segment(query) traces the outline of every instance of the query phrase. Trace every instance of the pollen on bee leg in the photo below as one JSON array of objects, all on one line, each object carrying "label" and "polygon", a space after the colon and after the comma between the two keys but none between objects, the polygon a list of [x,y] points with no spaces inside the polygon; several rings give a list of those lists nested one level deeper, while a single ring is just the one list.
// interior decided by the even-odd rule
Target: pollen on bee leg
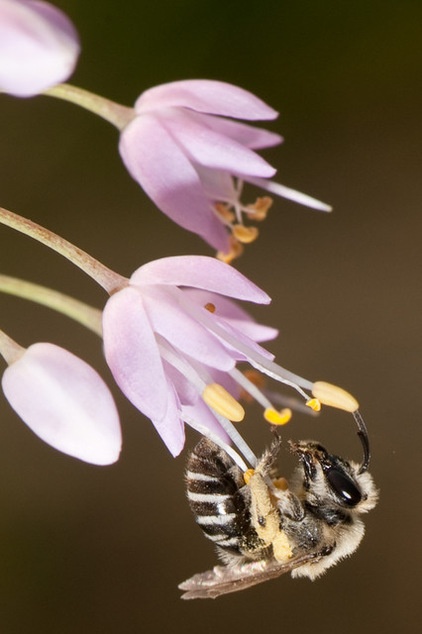
[{"label": "pollen on bee leg", "polygon": [[251,469],[247,469],[244,473],[243,476],[245,483],[245,484],[249,484],[250,481],[252,476],[254,475],[255,471],[254,469],[250,468]]},{"label": "pollen on bee leg", "polygon": [[292,416],[292,412],[288,407],[280,411],[271,408],[267,408],[264,412],[264,417],[266,421],[274,425],[284,425],[289,422]]},{"label": "pollen on bee leg", "polygon": [[237,422],[242,421],[245,415],[245,411],[241,404],[221,385],[216,383],[206,385],[202,393],[202,397],[205,403],[219,414],[230,421]]},{"label": "pollen on bee leg", "polygon": [[272,480],[273,485],[279,490],[284,491],[288,490],[289,486],[287,479],[283,477],[279,477],[279,478]]},{"label": "pollen on bee leg", "polygon": [[359,407],[358,401],[349,393],[345,390],[335,385],[321,381],[316,381],[312,387],[312,395],[319,400],[322,404],[337,408],[352,413],[356,411]]},{"label": "pollen on bee leg", "polygon": [[306,407],[307,406],[311,409],[316,412],[319,412],[321,409],[321,403],[319,399],[317,398],[311,398],[313,399],[309,399],[306,403]]},{"label": "pollen on bee leg", "polygon": [[236,240],[243,244],[248,244],[256,240],[259,234],[259,230],[255,227],[247,227],[241,224],[237,224],[232,226],[232,234]]}]

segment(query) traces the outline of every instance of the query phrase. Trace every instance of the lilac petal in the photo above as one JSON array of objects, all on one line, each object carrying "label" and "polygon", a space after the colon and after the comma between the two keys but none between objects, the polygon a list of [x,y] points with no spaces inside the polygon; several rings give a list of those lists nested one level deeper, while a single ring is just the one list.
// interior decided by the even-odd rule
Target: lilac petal
[{"label": "lilac petal", "polygon": [[180,414],[175,414],[171,417],[169,414],[163,421],[156,421],[152,418],[152,422],[156,430],[174,458],[177,457],[181,452],[184,446],[185,440],[184,424],[180,417]]},{"label": "lilac petal", "polygon": [[209,366],[228,371],[234,367],[233,355],[229,354],[223,344],[211,333],[193,318],[189,314],[179,303],[177,289],[173,289],[173,293],[165,292],[155,289],[148,288],[143,299],[147,314],[155,332],[162,336],[177,350]]},{"label": "lilac petal", "polygon": [[199,398],[198,389],[177,369],[165,360],[163,360],[163,365],[165,370],[166,376],[172,385],[177,395],[181,405],[194,405]]},{"label": "lilac petal", "polygon": [[232,328],[238,332],[242,332],[243,335],[257,343],[261,342],[270,341],[276,338],[279,334],[278,329],[272,327],[249,321],[230,319],[229,322]]},{"label": "lilac petal", "polygon": [[[224,343],[228,350],[232,350],[233,356],[237,361],[250,361],[251,356],[256,354],[271,360],[274,360],[274,355],[261,346],[248,336],[243,327],[243,321],[240,329],[233,325],[231,321],[221,318],[217,314],[209,315],[205,315],[204,323],[210,322],[210,330],[215,333]],[[220,328],[223,332],[221,333],[217,332]]]},{"label": "lilac petal", "polygon": [[195,405],[183,407],[183,415],[187,420],[191,419],[206,428],[218,437],[224,442],[228,444],[232,444],[228,436],[215,416],[208,406],[206,405],[202,399],[199,399]]},{"label": "lilac petal", "polygon": [[253,177],[247,177],[243,179],[252,184],[262,188],[272,193],[308,207],[321,211],[329,212],[332,211],[332,207],[312,197],[290,188],[275,182]]},{"label": "lilac petal", "polygon": [[184,107],[201,112],[248,120],[269,120],[274,119],[278,116],[277,112],[251,93],[241,88],[228,83],[210,80],[183,80],[160,85],[150,89],[141,94],[135,104],[135,109],[139,113],[166,107]]},{"label": "lilac petal", "polygon": [[235,188],[234,178],[227,172],[220,170],[215,170],[195,164],[195,167],[205,193],[210,200],[225,202],[234,201],[238,201],[238,194]]},{"label": "lilac petal", "polygon": [[99,375],[86,363],[66,350],[49,343],[38,343],[29,347],[19,359],[8,367],[3,375],[2,384],[5,395],[11,406],[36,435],[55,448],[65,453],[90,463],[100,465],[111,464],[117,460],[121,449],[121,434],[118,414],[111,393]]},{"label": "lilac petal", "polygon": [[167,385],[168,396],[167,403],[167,409],[162,419],[151,418],[152,422],[164,443],[165,443],[171,454],[175,457],[180,454],[184,446],[185,438],[184,424],[180,414],[181,406],[176,391],[172,385],[168,380]]},{"label": "lilac petal", "polygon": [[183,112],[171,111],[169,115],[162,119],[164,125],[181,146],[185,148],[186,153],[196,163],[203,166],[235,173],[267,178],[273,176],[276,171],[269,163],[253,151],[228,137],[203,125],[188,113]]},{"label": "lilac petal", "polygon": [[217,383],[221,385],[237,400],[240,398],[242,390],[238,383],[234,380],[230,374],[221,372],[216,370],[212,370],[211,373],[213,380]]},{"label": "lilac petal", "polygon": [[236,303],[226,297],[207,291],[185,288],[182,292],[187,295],[191,301],[203,306],[210,302],[214,305],[216,309],[215,314],[229,321],[231,326],[256,342],[268,341],[277,337],[279,333],[277,329],[257,323],[247,312]]},{"label": "lilac petal", "polygon": [[224,227],[215,214],[203,190],[199,176],[189,160],[157,118],[147,115],[135,119],[122,131],[119,147],[121,156],[129,172],[161,210],[173,220],[184,228],[198,234],[217,250],[227,251],[229,244],[228,235]]},{"label": "lilac petal", "polygon": [[152,328],[145,311],[141,296],[135,288],[127,287],[111,296],[106,305],[103,314],[103,333],[105,357],[115,380],[122,391],[135,407],[151,419],[160,420],[165,416],[168,406],[168,387],[159,352]]},{"label": "lilac petal", "polygon": [[58,83],[66,80],[74,70],[80,49],[77,32],[65,14],[55,7],[45,2],[26,0],[0,0],[0,90],[19,97],[28,97],[37,94]]},{"label": "lilac petal", "polygon": [[175,256],[160,259],[147,263],[135,271],[130,278],[131,284],[137,285],[150,284],[163,284],[177,286],[184,286],[200,288],[239,299],[261,304],[270,304],[271,298],[263,291],[230,265],[211,257],[203,256]]},{"label": "lilac petal", "polygon": [[217,132],[234,140],[248,148],[256,150],[275,146],[283,142],[283,137],[274,132],[259,128],[246,124],[231,120],[204,114],[197,114],[191,111],[190,116],[194,116],[201,120],[203,124]]}]

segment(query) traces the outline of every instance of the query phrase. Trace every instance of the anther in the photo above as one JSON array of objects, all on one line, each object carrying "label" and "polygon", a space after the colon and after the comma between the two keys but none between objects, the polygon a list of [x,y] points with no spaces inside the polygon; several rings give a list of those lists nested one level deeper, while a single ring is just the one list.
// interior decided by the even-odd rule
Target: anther
[{"label": "anther", "polygon": [[246,369],[243,373],[246,378],[252,383],[256,386],[260,388],[264,388],[266,384],[266,379],[264,375],[260,372],[254,369]]},{"label": "anther", "polygon": [[268,212],[271,207],[273,203],[273,199],[267,195],[263,197],[258,197],[254,204],[247,206],[246,210],[246,214],[249,219],[257,221],[262,221],[266,219]]},{"label": "anther", "polygon": [[321,403],[319,399],[317,398],[311,398],[313,399],[309,399],[306,403],[306,407],[307,406],[311,409],[316,412],[319,412],[321,409]]},{"label": "anther", "polygon": [[202,393],[202,397],[205,403],[219,414],[231,421],[236,422],[242,421],[245,415],[244,408],[222,385],[215,383],[206,386]]},{"label": "anther", "polygon": [[235,214],[230,210],[229,206],[223,203],[215,203],[214,207],[217,213],[221,220],[222,220],[228,224],[232,224],[235,219]]},{"label": "anther", "polygon": [[204,308],[211,313],[215,313],[216,309],[216,307],[213,303],[209,302],[210,303],[205,304]]},{"label": "anther", "polygon": [[229,235],[229,240],[230,244],[228,252],[218,251],[216,254],[217,259],[226,263],[229,264],[235,259],[241,256],[243,252],[244,248],[242,244],[237,240],[235,239],[233,235]]},{"label": "anther", "polygon": [[266,421],[274,425],[284,425],[289,422],[292,416],[292,411],[288,408],[283,409],[279,412],[271,408],[267,408],[264,412],[264,417]]},{"label": "anther", "polygon": [[254,227],[247,227],[241,224],[237,224],[232,226],[232,233],[235,239],[237,239],[240,243],[244,244],[248,244],[256,240],[259,234],[258,228]]},{"label": "anther", "polygon": [[319,400],[322,404],[337,408],[352,413],[358,409],[359,405],[357,400],[349,393],[345,390],[339,387],[329,383],[321,381],[316,381],[312,387],[312,395]]}]

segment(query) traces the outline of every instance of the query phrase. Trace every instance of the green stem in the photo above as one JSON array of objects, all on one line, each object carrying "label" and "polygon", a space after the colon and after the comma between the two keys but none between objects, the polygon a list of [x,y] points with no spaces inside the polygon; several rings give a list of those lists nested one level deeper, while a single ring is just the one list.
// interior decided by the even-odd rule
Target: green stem
[{"label": "green stem", "polygon": [[78,300],[55,290],[17,278],[0,274],[0,292],[6,293],[32,301],[57,311],[80,323],[101,337],[102,336],[101,317],[101,311]]},{"label": "green stem", "polygon": [[134,109],[124,106],[83,89],[65,83],[59,84],[45,91],[44,95],[54,97],[71,102],[84,108],[87,110],[96,114],[112,124],[121,131],[136,115]]},{"label": "green stem", "polygon": [[104,265],[87,253],[56,234],[37,224],[12,212],[0,207],[0,223],[4,224],[18,231],[35,239],[65,257],[91,277],[111,295],[118,290],[127,285],[127,278],[116,273]]},{"label": "green stem", "polygon": [[16,361],[21,357],[24,352],[24,348],[23,348],[7,335],[4,331],[0,330],[0,353],[3,357],[8,365],[10,365]]}]

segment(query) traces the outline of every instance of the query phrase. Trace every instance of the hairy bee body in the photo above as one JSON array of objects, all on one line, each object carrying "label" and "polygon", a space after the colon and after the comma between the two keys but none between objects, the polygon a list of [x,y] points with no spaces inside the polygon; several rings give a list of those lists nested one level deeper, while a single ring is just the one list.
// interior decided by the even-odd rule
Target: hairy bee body
[{"label": "hairy bee body", "polygon": [[203,439],[193,450],[188,459],[186,478],[188,500],[196,521],[204,532],[205,536],[229,556],[245,556],[249,559],[258,558],[264,555],[266,550],[251,522],[250,507],[250,492],[245,483],[242,471],[223,450],[207,439]]},{"label": "hairy bee body", "polygon": [[226,565],[196,575],[178,587],[187,591],[182,598],[210,598],[243,589],[287,572],[296,577],[302,576],[315,579],[340,560],[356,550],[364,534],[364,524],[358,516],[376,506],[377,492],[370,475],[356,464],[330,454],[316,441],[301,441],[289,445],[299,459],[299,466],[294,474],[289,488],[277,489],[273,465],[280,447],[279,439],[264,453],[246,484],[242,471],[225,451],[204,437],[189,455],[186,476],[188,500],[197,522],[206,536],[217,546],[219,555]]}]

